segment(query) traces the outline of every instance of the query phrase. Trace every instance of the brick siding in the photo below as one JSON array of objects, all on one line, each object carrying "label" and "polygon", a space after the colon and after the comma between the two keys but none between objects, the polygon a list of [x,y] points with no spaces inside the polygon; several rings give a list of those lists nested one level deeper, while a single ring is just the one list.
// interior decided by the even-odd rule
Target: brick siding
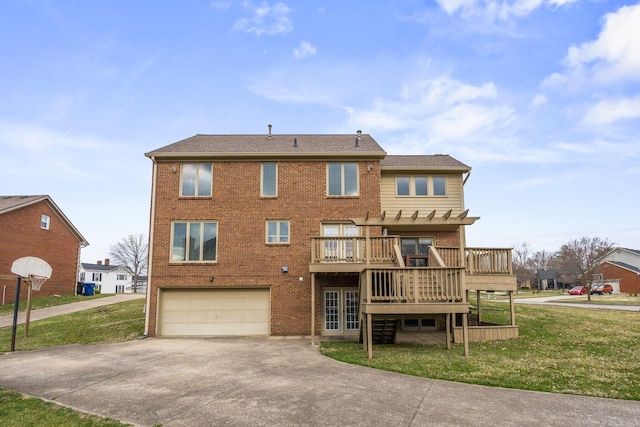
[{"label": "brick siding", "polygon": [[[78,267],[79,241],[64,223],[46,203],[43,201],[0,215],[0,230],[3,240],[0,250],[0,275],[12,275],[11,266],[16,259],[26,256],[34,256],[47,261],[52,268],[52,276],[43,286],[40,291],[34,291],[32,296],[37,297],[53,295],[75,295]],[[16,280],[0,280],[0,304],[3,290],[5,291],[5,304],[12,303],[15,299]],[[50,216],[50,226],[48,231],[40,228],[42,214]],[[21,301],[27,298],[27,286],[23,284],[21,288]]]},{"label": "brick siding", "polygon": [[620,292],[625,293],[640,293],[640,277],[637,273],[608,262],[604,262],[593,272],[602,274],[604,280],[611,280],[618,279],[620,284]]}]

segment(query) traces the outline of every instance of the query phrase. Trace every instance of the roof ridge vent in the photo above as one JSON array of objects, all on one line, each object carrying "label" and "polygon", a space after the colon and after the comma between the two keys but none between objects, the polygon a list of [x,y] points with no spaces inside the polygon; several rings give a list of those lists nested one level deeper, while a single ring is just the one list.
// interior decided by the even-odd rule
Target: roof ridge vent
[{"label": "roof ridge vent", "polygon": [[361,130],[357,130],[357,136],[355,142],[355,147],[359,147],[359,144],[362,137],[362,132]]},{"label": "roof ridge vent", "polygon": [[294,138],[293,148],[294,147],[296,147],[297,149],[298,145],[297,138]]},{"label": "roof ridge vent", "polygon": [[268,139],[272,140],[272,125],[270,124],[268,124]]}]

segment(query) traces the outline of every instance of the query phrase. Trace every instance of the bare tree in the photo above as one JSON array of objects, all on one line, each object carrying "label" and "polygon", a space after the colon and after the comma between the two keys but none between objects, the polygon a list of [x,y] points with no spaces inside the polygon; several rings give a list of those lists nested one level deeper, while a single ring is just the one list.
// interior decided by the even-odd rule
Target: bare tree
[{"label": "bare tree", "polygon": [[579,283],[587,289],[588,300],[591,301],[590,293],[592,282],[592,271],[596,267],[595,262],[612,249],[614,244],[607,239],[603,239],[596,237],[591,238],[587,237],[572,240],[561,246],[556,254],[555,259],[561,272],[571,281],[575,283]]},{"label": "bare tree", "polygon": [[524,242],[514,245],[513,252],[513,268],[517,278],[518,289],[519,288],[528,281],[531,287],[535,273],[531,270],[530,261],[531,251],[529,243]]},{"label": "bare tree", "polygon": [[132,290],[134,293],[138,291],[139,278],[146,274],[148,262],[148,247],[147,238],[142,234],[130,235],[111,247],[109,252],[111,256],[116,263],[129,269],[133,276]]},{"label": "bare tree", "polygon": [[547,270],[552,268],[553,254],[544,250],[536,252],[530,256],[529,261],[529,266],[535,275],[539,270]]}]

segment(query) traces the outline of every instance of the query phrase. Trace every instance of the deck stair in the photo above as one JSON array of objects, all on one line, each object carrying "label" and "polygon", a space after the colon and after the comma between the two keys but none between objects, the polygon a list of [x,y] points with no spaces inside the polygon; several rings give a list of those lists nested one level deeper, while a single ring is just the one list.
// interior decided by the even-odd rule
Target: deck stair
[{"label": "deck stair", "polygon": [[[399,319],[382,318],[376,319],[374,318],[372,322],[372,338],[374,344],[395,344],[399,322]],[[360,343],[363,343],[363,330],[361,327],[360,332]]]}]

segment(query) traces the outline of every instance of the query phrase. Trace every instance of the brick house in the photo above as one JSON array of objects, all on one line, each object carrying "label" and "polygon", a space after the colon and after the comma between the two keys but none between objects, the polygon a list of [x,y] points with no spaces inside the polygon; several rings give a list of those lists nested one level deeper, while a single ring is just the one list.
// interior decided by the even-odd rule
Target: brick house
[{"label": "brick house", "polygon": [[[0,275],[11,275],[11,266],[16,259],[27,256],[34,256],[45,260],[52,268],[52,275],[36,296],[61,295],[72,295],[76,293],[76,281],[79,265],[81,248],[89,245],[86,240],[48,195],[35,195],[33,196],[0,196],[0,234],[3,238],[3,242],[0,246]],[[15,281],[2,280],[0,286],[5,302],[12,302],[15,297]],[[23,292],[20,296],[26,298],[27,293]]]},{"label": "brick house", "polygon": [[614,287],[614,292],[631,293],[637,294],[640,293],[640,250],[629,249],[625,248],[615,248],[597,262],[597,266],[594,270],[594,283],[611,283]]},{"label": "brick house", "polygon": [[[446,331],[448,342],[465,342],[483,337],[468,333],[468,291],[501,290],[512,294],[517,285],[512,270],[510,249],[466,248],[464,227],[477,221],[464,207],[464,185],[471,168],[448,156],[389,156],[370,135],[292,135],[272,134],[270,126],[268,135],[197,135],[145,154],[153,163],[146,333],[153,336],[230,335],[296,335],[358,337],[361,332],[367,337],[365,344],[395,340],[397,330]],[[518,336],[513,317],[499,337]]]}]

